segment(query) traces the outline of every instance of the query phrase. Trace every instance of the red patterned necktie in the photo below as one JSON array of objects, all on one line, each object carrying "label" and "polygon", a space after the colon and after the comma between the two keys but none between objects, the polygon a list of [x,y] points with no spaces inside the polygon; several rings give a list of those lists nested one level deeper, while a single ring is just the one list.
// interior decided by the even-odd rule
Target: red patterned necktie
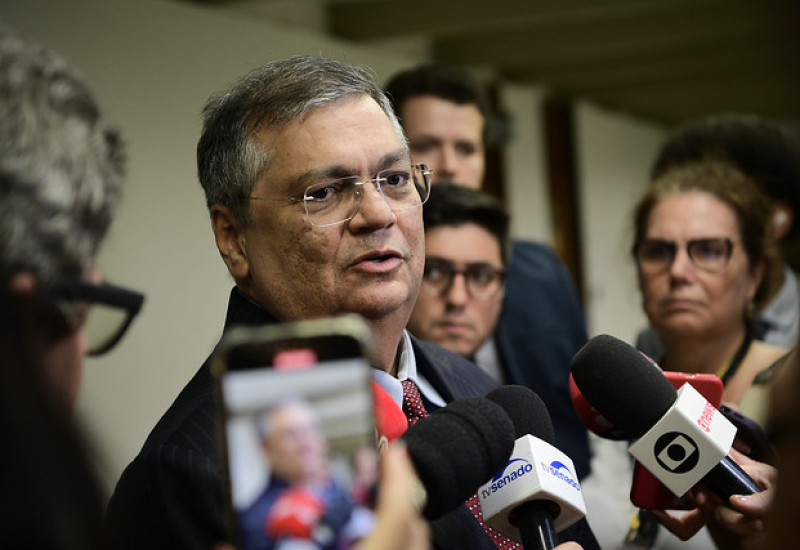
[{"label": "red patterned necktie", "polygon": [[403,389],[403,397],[402,408],[408,420],[409,425],[413,425],[423,418],[429,416],[422,402],[418,386],[412,381],[407,379],[401,382]]},{"label": "red patterned necktie", "polygon": [[522,549],[522,545],[508,538],[484,523],[482,513],[478,496],[475,494],[466,501],[466,505],[475,518],[481,525],[492,540],[496,547],[501,550]]},{"label": "red patterned necktie", "polygon": [[[403,399],[402,408],[407,418],[410,425],[414,425],[420,420],[428,416],[422,401],[418,386],[412,380],[403,380],[401,382],[403,389]],[[481,509],[477,493],[467,500],[466,505],[475,518],[481,525],[492,540],[497,548],[501,550],[522,549],[521,545],[499,533],[485,524],[483,520]]]}]

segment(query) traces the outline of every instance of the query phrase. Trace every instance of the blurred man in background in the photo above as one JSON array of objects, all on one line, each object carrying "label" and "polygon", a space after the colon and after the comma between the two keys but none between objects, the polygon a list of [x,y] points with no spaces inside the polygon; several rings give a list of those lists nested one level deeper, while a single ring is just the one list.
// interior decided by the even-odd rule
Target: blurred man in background
[{"label": "blurred man in background", "polygon": [[490,348],[487,343],[492,337],[501,309],[504,293],[505,266],[508,255],[508,216],[495,199],[479,191],[451,183],[439,183],[432,188],[430,198],[423,211],[426,255],[422,284],[408,327],[411,332],[422,339],[438,344],[473,361],[498,380],[508,379],[508,375],[496,361],[484,361],[478,350]]},{"label": "blurred man in background", "polygon": [[[552,417],[557,446],[572,458],[580,479],[590,472],[590,454],[587,433],[574,411],[569,395],[569,368],[572,357],[587,341],[584,314],[571,276],[563,263],[550,247],[541,243],[514,240],[511,244],[505,276],[505,288],[500,316],[492,337],[485,342],[485,348],[478,352],[483,368],[496,374],[498,382],[521,384],[529,387],[542,397]],[[479,190],[484,182],[488,109],[479,85],[471,75],[458,68],[432,64],[418,66],[394,75],[386,85],[386,90],[406,134],[414,162],[425,162],[431,168],[434,187],[441,182],[449,182]]]}]

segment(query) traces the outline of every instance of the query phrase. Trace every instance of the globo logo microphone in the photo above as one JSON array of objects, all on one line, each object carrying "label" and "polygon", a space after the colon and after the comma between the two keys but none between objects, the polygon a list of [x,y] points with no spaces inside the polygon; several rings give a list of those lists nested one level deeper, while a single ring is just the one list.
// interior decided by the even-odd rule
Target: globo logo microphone
[{"label": "globo logo microphone", "polygon": [[521,535],[518,528],[511,523],[509,519],[512,510],[522,503],[533,500],[551,502],[556,510],[553,524],[556,532],[562,531],[585,516],[586,511],[580,486],[575,475],[573,463],[569,457],[553,446],[531,435],[526,435],[517,439],[510,459],[506,466],[487,483],[477,489],[484,519],[488,526],[521,543]]},{"label": "globo logo microphone", "polygon": [[648,470],[677,496],[682,496],[699,481],[727,455],[736,434],[736,427],[720,413],[690,384],[686,383],[678,390],[675,402],[659,421],[629,448],[629,452]]}]

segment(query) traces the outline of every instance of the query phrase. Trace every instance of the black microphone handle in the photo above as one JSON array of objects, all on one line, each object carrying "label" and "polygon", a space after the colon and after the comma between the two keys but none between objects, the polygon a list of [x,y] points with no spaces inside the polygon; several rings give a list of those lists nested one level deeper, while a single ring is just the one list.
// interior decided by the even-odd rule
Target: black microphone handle
[{"label": "black microphone handle", "polygon": [[711,490],[727,504],[731,495],[747,495],[757,493],[765,490],[756,482],[733,460],[727,456],[702,478],[701,483]]},{"label": "black microphone handle", "polygon": [[512,510],[509,519],[520,531],[523,547],[527,550],[552,550],[556,547],[555,535],[553,506],[558,506],[548,501],[535,500],[525,502]]}]

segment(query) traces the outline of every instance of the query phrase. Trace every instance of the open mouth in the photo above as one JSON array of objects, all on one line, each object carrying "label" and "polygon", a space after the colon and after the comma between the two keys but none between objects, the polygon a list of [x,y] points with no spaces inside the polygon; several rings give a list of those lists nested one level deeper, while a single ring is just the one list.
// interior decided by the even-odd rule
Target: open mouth
[{"label": "open mouth", "polygon": [[390,260],[391,259],[395,258],[398,256],[391,254],[385,254],[377,256],[366,258],[366,261],[373,262],[377,263]]},{"label": "open mouth", "polygon": [[365,255],[360,258],[359,262],[366,262],[379,263],[391,260],[399,257],[399,255],[395,253],[391,252],[387,252],[383,253],[374,253]]},{"label": "open mouth", "polygon": [[373,273],[387,273],[395,270],[402,264],[402,256],[394,251],[375,251],[361,256],[355,261],[354,266],[360,266],[360,269]]}]

